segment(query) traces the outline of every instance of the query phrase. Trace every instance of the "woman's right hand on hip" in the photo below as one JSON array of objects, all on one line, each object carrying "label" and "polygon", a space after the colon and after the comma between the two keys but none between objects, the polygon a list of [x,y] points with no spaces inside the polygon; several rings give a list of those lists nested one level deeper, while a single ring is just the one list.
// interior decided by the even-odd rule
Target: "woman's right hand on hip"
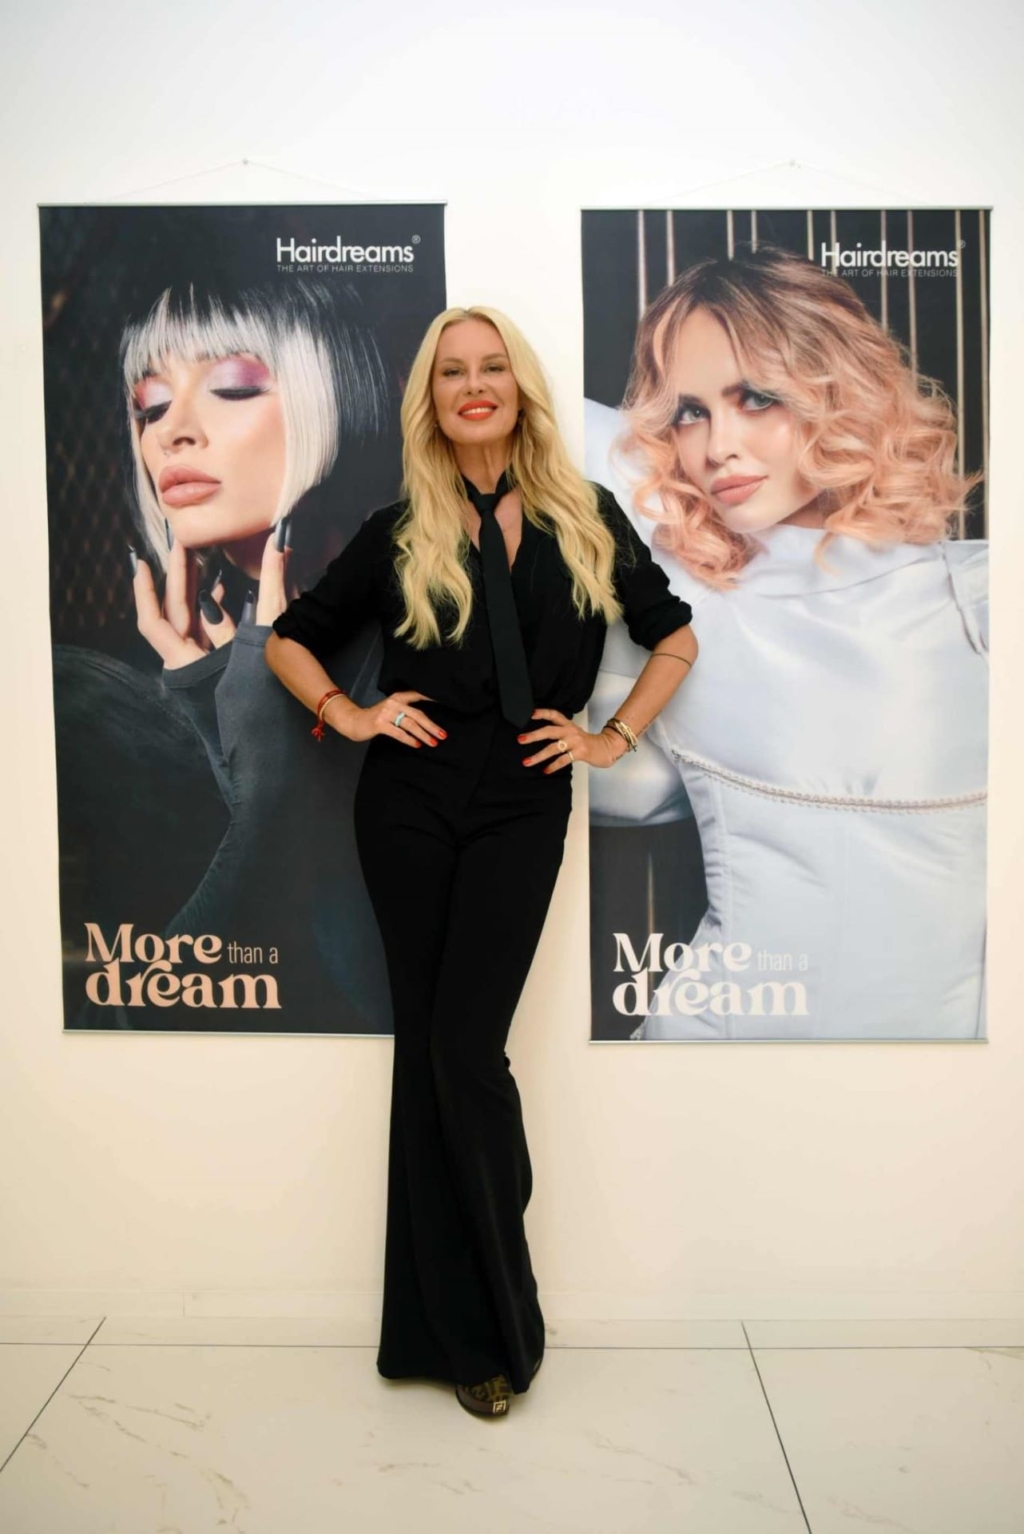
[{"label": "woman's right hand on hip", "polygon": [[[413,691],[402,691],[391,694],[379,703],[366,708],[359,708],[345,714],[342,732],[350,739],[358,741],[368,740],[377,735],[387,735],[417,750],[424,743],[436,748],[440,740],[446,739],[446,731],[430,719],[414,705],[417,700],[433,701],[423,694]],[[330,704],[325,709],[325,716],[329,716]]]}]

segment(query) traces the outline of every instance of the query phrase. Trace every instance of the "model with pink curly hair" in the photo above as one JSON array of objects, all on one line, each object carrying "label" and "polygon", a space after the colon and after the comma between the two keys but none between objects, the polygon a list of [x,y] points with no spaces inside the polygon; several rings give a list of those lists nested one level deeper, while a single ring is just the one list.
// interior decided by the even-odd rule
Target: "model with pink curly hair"
[{"label": "model with pink curly hair", "polygon": [[[957,471],[955,411],[936,381],[916,375],[902,347],[874,319],[848,283],[787,251],[766,247],[731,259],[708,258],[688,268],[650,304],[640,320],[623,411],[587,402],[588,473],[612,487],[693,611],[702,656],[689,682],[630,761],[631,775],[591,785],[592,817],[602,824],[657,823],[693,811],[701,833],[709,909],[673,969],[645,971],[637,983],[638,1038],[923,1038],[983,1036],[987,699],[986,542],[950,537],[978,479]],[[629,641],[612,629],[593,708],[633,670]]]}]

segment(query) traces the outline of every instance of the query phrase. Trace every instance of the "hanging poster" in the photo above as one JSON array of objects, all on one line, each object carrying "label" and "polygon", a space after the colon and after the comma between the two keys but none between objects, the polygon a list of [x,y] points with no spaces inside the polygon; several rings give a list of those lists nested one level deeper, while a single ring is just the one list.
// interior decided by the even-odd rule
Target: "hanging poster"
[{"label": "hanging poster", "polygon": [[[368,513],[397,497],[402,474],[398,411],[406,369],[431,318],[445,306],[443,207],[433,205],[57,206],[40,208],[46,438],[65,1029],[378,1035],[392,1028],[384,955],[359,870],[352,832],[352,798],[364,749],[328,731],[322,743],[311,737],[312,716],[268,669],[263,651],[273,620],[345,545]],[[334,680],[365,705],[378,698],[379,633],[368,628],[326,663]]]},{"label": "hanging poster", "polygon": [[[705,211],[586,211],[582,217],[587,475],[611,488],[692,612],[698,658],[634,754],[590,778],[592,1039],[641,1041],[973,1040],[985,1038],[987,707],[987,404],[989,215],[987,210]],[[610,631],[590,717],[604,720],[622,703],[647,658],[617,625]]]}]

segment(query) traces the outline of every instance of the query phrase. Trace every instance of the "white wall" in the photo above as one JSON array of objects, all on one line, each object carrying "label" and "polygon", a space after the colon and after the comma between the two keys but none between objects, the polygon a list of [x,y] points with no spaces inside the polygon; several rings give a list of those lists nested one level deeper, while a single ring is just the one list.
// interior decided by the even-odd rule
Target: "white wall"
[{"label": "white wall", "polygon": [[[996,1315],[1024,1313],[1024,1037],[1017,981],[1024,886],[1021,834],[1024,521],[1019,463],[1022,341],[1021,46],[1024,12],[1007,4],[864,0],[857,8],[803,0],[520,6],[338,3],[183,0],[172,6],[14,2],[7,12],[0,122],[8,163],[2,207],[0,458],[4,493],[4,792],[2,1145],[4,1197],[0,1308],[11,1310],[375,1311],[381,1275],[391,1040],[62,1034],[36,202],[446,200],[450,300],[493,302],[516,317],[548,362],[569,442],[582,449],[582,365],[578,217],[580,206],[993,205],[991,467],[994,624],[989,1044],[588,1045],[585,822],[582,785],[551,918],[510,1039],[537,1179],[527,1228],[547,1316]],[[247,157],[309,178],[238,164]]]}]

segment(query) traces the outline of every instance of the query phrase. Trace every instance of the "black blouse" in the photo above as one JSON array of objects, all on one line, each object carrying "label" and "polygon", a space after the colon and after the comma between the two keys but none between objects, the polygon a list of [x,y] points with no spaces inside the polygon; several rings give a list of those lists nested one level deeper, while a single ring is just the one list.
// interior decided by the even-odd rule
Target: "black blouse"
[{"label": "black blouse", "polygon": [[[381,622],[385,650],[377,684],[383,694],[410,689],[470,714],[499,704],[479,551],[471,543],[468,568],[473,588],[473,609],[461,645],[445,641],[418,651],[393,631],[404,620],[405,606],[394,563],[392,532],[407,503],[401,500],[371,514],[313,587],[297,596],[272,625],[277,635],[297,641],[323,662],[373,616]],[[584,707],[594,689],[607,628],[603,616],[590,614],[581,620],[572,602],[572,578],[561,557],[556,538],[523,516],[521,542],[510,572],[536,706],[554,708],[570,717]],[[616,542],[614,585],[631,639],[649,651],[668,635],[691,621],[691,606],[672,594],[667,578],[608,489],[597,485],[599,509]]]}]

